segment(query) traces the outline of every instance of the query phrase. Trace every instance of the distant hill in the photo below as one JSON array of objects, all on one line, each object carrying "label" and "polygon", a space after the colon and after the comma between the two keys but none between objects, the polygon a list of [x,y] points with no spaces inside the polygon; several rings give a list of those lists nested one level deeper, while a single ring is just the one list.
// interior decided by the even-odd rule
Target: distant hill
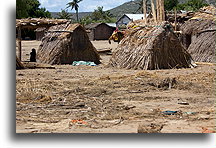
[{"label": "distant hill", "polygon": [[[80,12],[79,14],[79,18],[81,18],[91,15],[92,12]],[[54,18],[58,18],[58,17],[57,13],[59,12],[51,12],[51,17]],[[76,13],[69,13],[72,14],[72,17],[75,21],[76,19]]]},{"label": "distant hill", "polygon": [[[133,1],[131,0],[131,1],[124,3],[121,5],[109,10],[111,13],[112,14],[116,17],[117,17],[117,19],[123,15],[124,14],[142,13],[141,10],[137,11],[139,7],[139,6],[138,2],[142,0],[133,0]],[[79,14],[79,18],[82,18],[86,16],[91,15],[92,12],[80,12]],[[204,0],[209,4],[213,4],[215,7],[215,0]],[[57,14],[59,12],[51,12],[51,16],[54,18],[57,18],[58,17]],[[188,1],[189,0],[179,0],[179,3],[184,3]],[[70,13],[72,14],[72,18],[76,19],[76,14],[74,13]],[[150,4],[148,3],[147,2],[148,10],[150,10]]]}]

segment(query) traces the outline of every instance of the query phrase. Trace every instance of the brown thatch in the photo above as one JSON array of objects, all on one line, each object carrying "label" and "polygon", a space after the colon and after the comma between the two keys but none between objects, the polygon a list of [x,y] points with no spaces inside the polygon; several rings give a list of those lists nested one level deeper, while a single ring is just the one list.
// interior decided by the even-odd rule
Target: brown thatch
[{"label": "brown thatch", "polygon": [[182,32],[181,39],[183,43],[183,44],[187,50],[191,55],[195,62],[210,62],[214,63],[215,61],[215,34],[216,30],[215,26],[215,22],[214,20],[206,19],[193,19],[188,21],[184,24],[181,27]]},{"label": "brown thatch", "polygon": [[17,57],[16,55],[16,69],[23,69],[24,67],[24,66],[21,62]]},{"label": "brown thatch", "polygon": [[161,24],[156,25],[152,25],[140,26],[136,28],[129,30],[125,37],[120,43],[113,55],[110,61],[110,65],[120,68],[137,69],[151,70],[158,69],[182,68],[186,68],[190,67],[191,56],[189,54],[183,47],[176,35],[174,33],[172,28],[170,24],[166,22],[162,22]]},{"label": "brown thatch", "polygon": [[33,28],[35,29],[41,27],[49,27],[55,25],[65,24],[69,22],[69,20],[63,19],[55,19],[39,18],[28,18],[24,19],[16,19],[16,29],[17,27],[28,28]]},{"label": "brown thatch", "polygon": [[98,65],[100,63],[100,59],[99,55],[97,51],[90,41],[84,28],[79,24],[65,24],[61,25],[51,26],[46,35],[43,39],[41,44],[38,50],[37,57],[38,61],[43,63],[50,64],[72,64],[73,61],[89,61],[94,62]]}]

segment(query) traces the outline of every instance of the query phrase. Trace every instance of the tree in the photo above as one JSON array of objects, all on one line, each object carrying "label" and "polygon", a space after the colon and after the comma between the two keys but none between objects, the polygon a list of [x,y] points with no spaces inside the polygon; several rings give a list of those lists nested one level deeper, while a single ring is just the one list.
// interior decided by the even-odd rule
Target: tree
[{"label": "tree", "polygon": [[103,6],[99,6],[99,7],[96,8],[98,9],[95,9],[91,16],[92,20],[96,22],[110,22],[111,21],[113,16],[110,12],[111,11],[103,11]]},{"label": "tree", "polygon": [[40,4],[41,5],[38,0],[17,0],[16,9],[16,18],[21,19],[19,18],[35,17],[46,17],[50,18],[51,16],[50,12],[48,11],[44,8],[39,8]]},{"label": "tree", "polygon": [[208,6],[207,2],[206,4],[204,0],[190,0],[185,3],[181,4],[179,4],[177,6],[177,10],[183,10],[192,11],[196,11],[205,6]]},{"label": "tree", "polygon": [[165,10],[169,11],[174,9],[178,4],[179,3],[178,0],[165,0],[164,3]]},{"label": "tree", "polygon": [[67,3],[68,7],[67,8],[71,7],[71,10],[75,9],[76,12],[77,22],[79,21],[78,12],[79,7],[78,3],[82,1],[83,0],[74,0],[71,2]]},{"label": "tree", "polygon": [[67,10],[63,9],[61,9],[61,12],[57,13],[59,19],[71,19],[71,15],[72,16]]},{"label": "tree", "polygon": [[98,8],[93,11],[95,12],[92,12],[92,14],[81,19],[80,22],[81,24],[86,25],[92,23],[112,23],[116,22],[116,18],[109,12],[111,11],[105,11],[103,10],[103,6],[98,6],[100,7],[96,7]]}]

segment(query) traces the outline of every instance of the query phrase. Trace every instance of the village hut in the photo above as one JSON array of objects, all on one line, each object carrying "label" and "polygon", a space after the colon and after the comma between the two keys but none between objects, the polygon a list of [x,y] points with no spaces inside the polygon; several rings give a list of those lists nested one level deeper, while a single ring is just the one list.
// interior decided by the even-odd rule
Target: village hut
[{"label": "village hut", "polygon": [[72,64],[74,60],[75,61],[88,61],[93,62],[96,64],[100,64],[100,59],[99,55],[97,51],[90,41],[86,32],[84,28],[79,24],[71,24],[67,23],[69,24],[58,25],[50,27],[42,41],[41,45],[39,47],[37,54],[37,61],[48,64]]},{"label": "village hut", "polygon": [[17,57],[16,55],[16,69],[18,70],[19,69],[23,69],[24,67],[24,66],[21,62]]},{"label": "village hut", "polygon": [[191,57],[189,53],[184,49],[178,38],[174,32],[172,26],[167,22],[162,22],[156,25],[136,25],[128,30],[124,37],[113,54],[111,59],[109,65],[119,68],[135,69],[150,70],[160,69],[183,68],[187,68],[191,66]]},{"label": "village hut", "polygon": [[22,39],[35,39],[35,30],[38,28],[48,28],[55,25],[65,24],[71,21],[64,19],[57,19],[39,18],[26,18],[24,19],[16,19],[16,37],[18,41],[18,55],[17,55],[20,61],[22,58],[22,45],[21,43]]},{"label": "village hut", "polygon": [[[191,55],[195,62],[208,62],[215,63],[215,37],[216,33],[214,14],[215,12],[211,15],[209,11],[201,11],[197,13],[196,13],[194,17],[181,26],[180,30],[182,31],[181,40],[184,46]],[[208,10],[210,10],[206,8],[204,9],[204,8],[200,10]],[[208,16],[210,17],[205,17]]]},{"label": "village hut", "polygon": [[96,40],[108,40],[110,36],[111,36],[113,32],[116,28],[117,27],[109,26],[108,24],[104,23],[94,23],[90,24],[85,26],[85,27],[88,33],[89,38],[91,41]]}]

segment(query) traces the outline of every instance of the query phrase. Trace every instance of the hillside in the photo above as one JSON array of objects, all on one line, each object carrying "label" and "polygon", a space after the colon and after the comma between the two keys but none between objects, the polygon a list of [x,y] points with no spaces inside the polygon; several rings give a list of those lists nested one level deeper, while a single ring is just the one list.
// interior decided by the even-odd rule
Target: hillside
[{"label": "hillside", "polygon": [[[121,5],[109,10],[114,16],[118,18],[122,16],[123,14],[132,13],[142,13],[141,10],[138,10],[139,6],[138,2],[142,0],[133,0],[135,1],[131,1],[124,3]],[[92,12],[80,12],[79,14],[79,18],[82,18],[86,16],[91,15]],[[208,4],[212,4],[215,5],[215,0],[205,0]],[[57,12],[51,12],[51,14],[53,18],[57,18],[58,16],[57,17]],[[184,3],[189,0],[179,0],[179,3]],[[150,10],[150,1],[148,1],[149,3],[147,3],[148,9]],[[76,17],[75,13],[72,13],[72,16],[75,20],[76,18]]]}]

